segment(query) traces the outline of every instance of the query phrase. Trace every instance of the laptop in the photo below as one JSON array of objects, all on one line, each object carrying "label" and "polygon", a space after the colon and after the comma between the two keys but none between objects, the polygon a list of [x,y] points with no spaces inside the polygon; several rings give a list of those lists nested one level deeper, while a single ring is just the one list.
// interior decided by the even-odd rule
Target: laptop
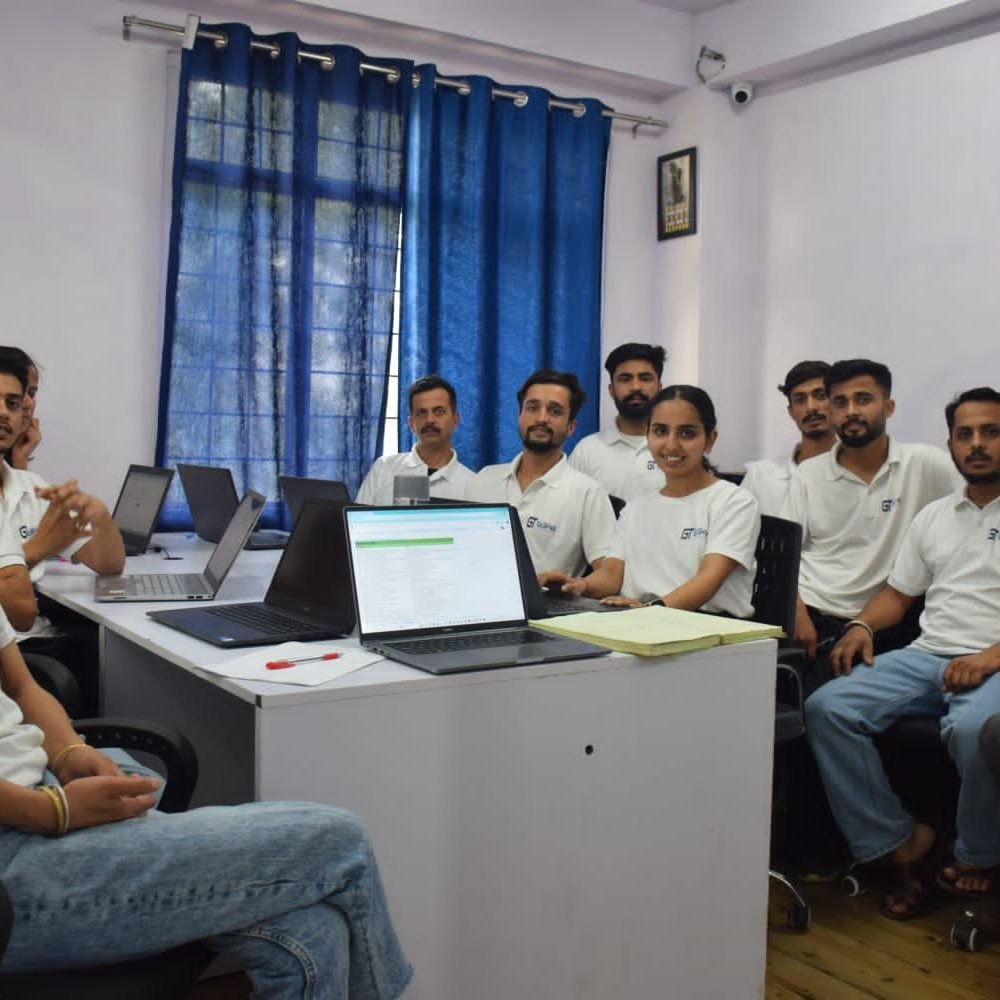
[{"label": "laptop", "polygon": [[421,505],[406,507],[346,507],[345,521],[360,640],[365,648],[435,675],[606,655],[607,649],[528,627],[517,562],[512,519],[518,516],[508,504],[488,505]]},{"label": "laptop", "polygon": [[98,602],[208,600],[213,599],[224,581],[257,521],[264,506],[265,498],[259,493],[249,490],[237,509],[202,573],[133,574],[121,576],[98,576],[95,580],[95,598]]},{"label": "laptop", "polygon": [[290,521],[294,525],[297,521],[304,500],[308,498],[322,499],[340,503],[341,508],[351,500],[345,483],[340,481],[303,477],[280,475],[279,480],[279,488],[283,499],[289,511]]},{"label": "laptop", "polygon": [[170,627],[220,647],[233,648],[284,642],[326,639],[350,633],[355,627],[355,612],[347,561],[343,514],[347,500],[309,499],[304,500],[263,602],[187,607],[146,612],[150,617]]},{"label": "laptop", "polygon": [[133,464],[129,467],[113,512],[113,519],[121,534],[124,543],[126,555],[138,555],[145,552],[174,474],[173,470]]},{"label": "laptop", "polygon": [[[177,469],[192,517],[196,534],[204,540],[215,543],[219,541],[231,520],[239,502],[231,471],[227,468],[177,463]],[[273,529],[253,531],[246,543],[247,549],[269,549],[284,548],[289,532]]]}]

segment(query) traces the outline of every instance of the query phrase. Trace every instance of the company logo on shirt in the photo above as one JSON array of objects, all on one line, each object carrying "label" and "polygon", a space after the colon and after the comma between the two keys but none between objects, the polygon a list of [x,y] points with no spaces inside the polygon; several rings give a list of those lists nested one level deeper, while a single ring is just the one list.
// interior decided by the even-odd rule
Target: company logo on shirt
[{"label": "company logo on shirt", "polygon": [[22,525],[19,529],[19,533],[22,540],[26,540],[30,538],[35,534],[36,528],[30,527],[26,525]]},{"label": "company logo on shirt", "polygon": [[558,530],[555,525],[541,519],[534,515],[531,515],[525,523],[525,528],[539,528],[554,533]]},{"label": "company logo on shirt", "polygon": [[901,502],[901,497],[897,497],[884,500],[881,503],[881,510],[885,513],[891,513],[894,508]]},{"label": "company logo on shirt", "polygon": [[988,532],[987,540],[992,542],[998,540],[1000,537],[1000,529],[995,528],[991,528]]},{"label": "company logo on shirt", "polygon": [[647,461],[647,471],[651,471],[657,468],[656,461],[651,459]]},{"label": "company logo on shirt", "polygon": [[708,529],[703,527],[692,527],[683,529],[680,536],[681,540],[688,540],[703,536],[708,537]]}]

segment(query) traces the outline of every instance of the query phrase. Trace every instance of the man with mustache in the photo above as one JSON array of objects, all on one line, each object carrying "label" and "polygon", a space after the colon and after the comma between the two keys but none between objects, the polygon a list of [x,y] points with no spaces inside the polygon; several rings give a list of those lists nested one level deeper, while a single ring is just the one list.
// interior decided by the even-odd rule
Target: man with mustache
[{"label": "man with mustache", "polygon": [[410,452],[378,458],[370,469],[357,494],[356,503],[381,506],[392,504],[394,480],[397,476],[429,477],[430,495],[446,499],[465,499],[469,486],[475,481],[475,473],[460,463],[452,445],[452,436],[459,423],[456,393],[453,386],[439,375],[429,375],[419,379],[410,386],[408,393],[409,416],[406,424],[417,439]]},{"label": "man with mustache", "polygon": [[[891,395],[891,375],[887,366],[864,358],[836,362],[824,376],[839,446],[800,464],[792,478],[781,516],[800,522],[803,532],[795,637],[811,660],[835,641],[887,579],[906,527],[926,504],[949,494],[959,482],[946,453],[926,444],[900,444],[886,434],[886,424],[896,408]],[[916,635],[915,621],[906,620],[874,636],[876,652],[901,647]],[[808,688],[822,682],[824,669],[807,679]]]},{"label": "man with mustache", "polygon": [[[941,717],[941,736],[961,776],[953,860],[937,874],[940,886],[959,893],[984,894],[989,890],[1000,860],[1000,788],[980,747],[980,732],[986,720],[1000,710],[1000,563],[1000,392],[983,386],[961,393],[945,410],[951,456],[966,484],[956,492],[924,507],[907,528],[886,584],[864,605],[830,654],[838,677],[813,694],[806,704],[807,731],[834,814],[857,861],[887,859],[896,878],[883,902],[882,914],[901,921],[919,915],[927,899],[927,862],[935,841],[935,830],[909,816],[890,787],[872,738],[904,714],[935,714]],[[921,595],[926,595],[919,637],[907,647],[876,656],[873,638],[902,621]],[[860,425],[852,432],[863,438],[867,433]]]},{"label": "man with mustache", "polygon": [[802,361],[792,367],[778,389],[788,400],[787,413],[800,432],[800,439],[790,455],[777,459],[762,459],[748,463],[741,485],[756,496],[761,514],[778,515],[787,496],[789,483],[796,468],[801,462],[826,452],[834,445],[836,438],[824,377],[830,366],[824,361]]},{"label": "man with mustache", "polygon": [[536,572],[544,584],[548,571],[579,577],[588,563],[596,569],[609,550],[615,525],[614,513],[606,492],[599,483],[570,466],[563,451],[564,442],[574,431],[576,417],[586,398],[575,374],[543,369],[530,375],[518,392],[519,413],[518,430],[525,448],[511,463],[483,467],[468,498],[482,502],[506,502],[517,507]]},{"label": "man with mustache", "polygon": [[663,487],[663,475],[649,451],[647,443],[647,411],[649,402],[660,390],[665,358],[665,348],[648,344],[626,343],[612,350],[604,364],[609,376],[608,391],[618,412],[614,426],[583,438],[578,442],[569,458],[569,465],[599,482],[609,494],[627,501],[645,493],[657,491]]}]

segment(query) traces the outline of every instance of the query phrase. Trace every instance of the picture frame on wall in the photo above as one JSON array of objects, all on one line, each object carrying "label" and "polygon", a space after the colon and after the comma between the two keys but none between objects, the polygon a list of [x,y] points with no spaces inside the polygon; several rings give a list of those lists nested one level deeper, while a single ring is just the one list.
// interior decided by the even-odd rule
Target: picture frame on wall
[{"label": "picture frame on wall", "polygon": [[657,236],[660,241],[693,234],[697,232],[697,147],[691,147],[659,157],[657,161],[657,207],[658,211]]}]

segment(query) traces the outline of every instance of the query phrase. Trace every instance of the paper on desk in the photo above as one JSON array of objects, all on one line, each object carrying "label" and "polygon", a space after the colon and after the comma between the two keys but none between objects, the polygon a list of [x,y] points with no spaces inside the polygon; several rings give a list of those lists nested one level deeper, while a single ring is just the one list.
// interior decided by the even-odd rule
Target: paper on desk
[{"label": "paper on desk", "polygon": [[[199,669],[221,676],[241,679],[307,686],[317,686],[344,676],[382,659],[380,655],[358,648],[350,648],[327,642],[317,643],[288,642],[278,645],[255,647],[253,651],[235,658],[212,664],[198,664]],[[315,656],[335,651],[342,655],[334,660],[318,660],[296,664],[290,667],[276,670],[266,668],[268,662]]]}]

